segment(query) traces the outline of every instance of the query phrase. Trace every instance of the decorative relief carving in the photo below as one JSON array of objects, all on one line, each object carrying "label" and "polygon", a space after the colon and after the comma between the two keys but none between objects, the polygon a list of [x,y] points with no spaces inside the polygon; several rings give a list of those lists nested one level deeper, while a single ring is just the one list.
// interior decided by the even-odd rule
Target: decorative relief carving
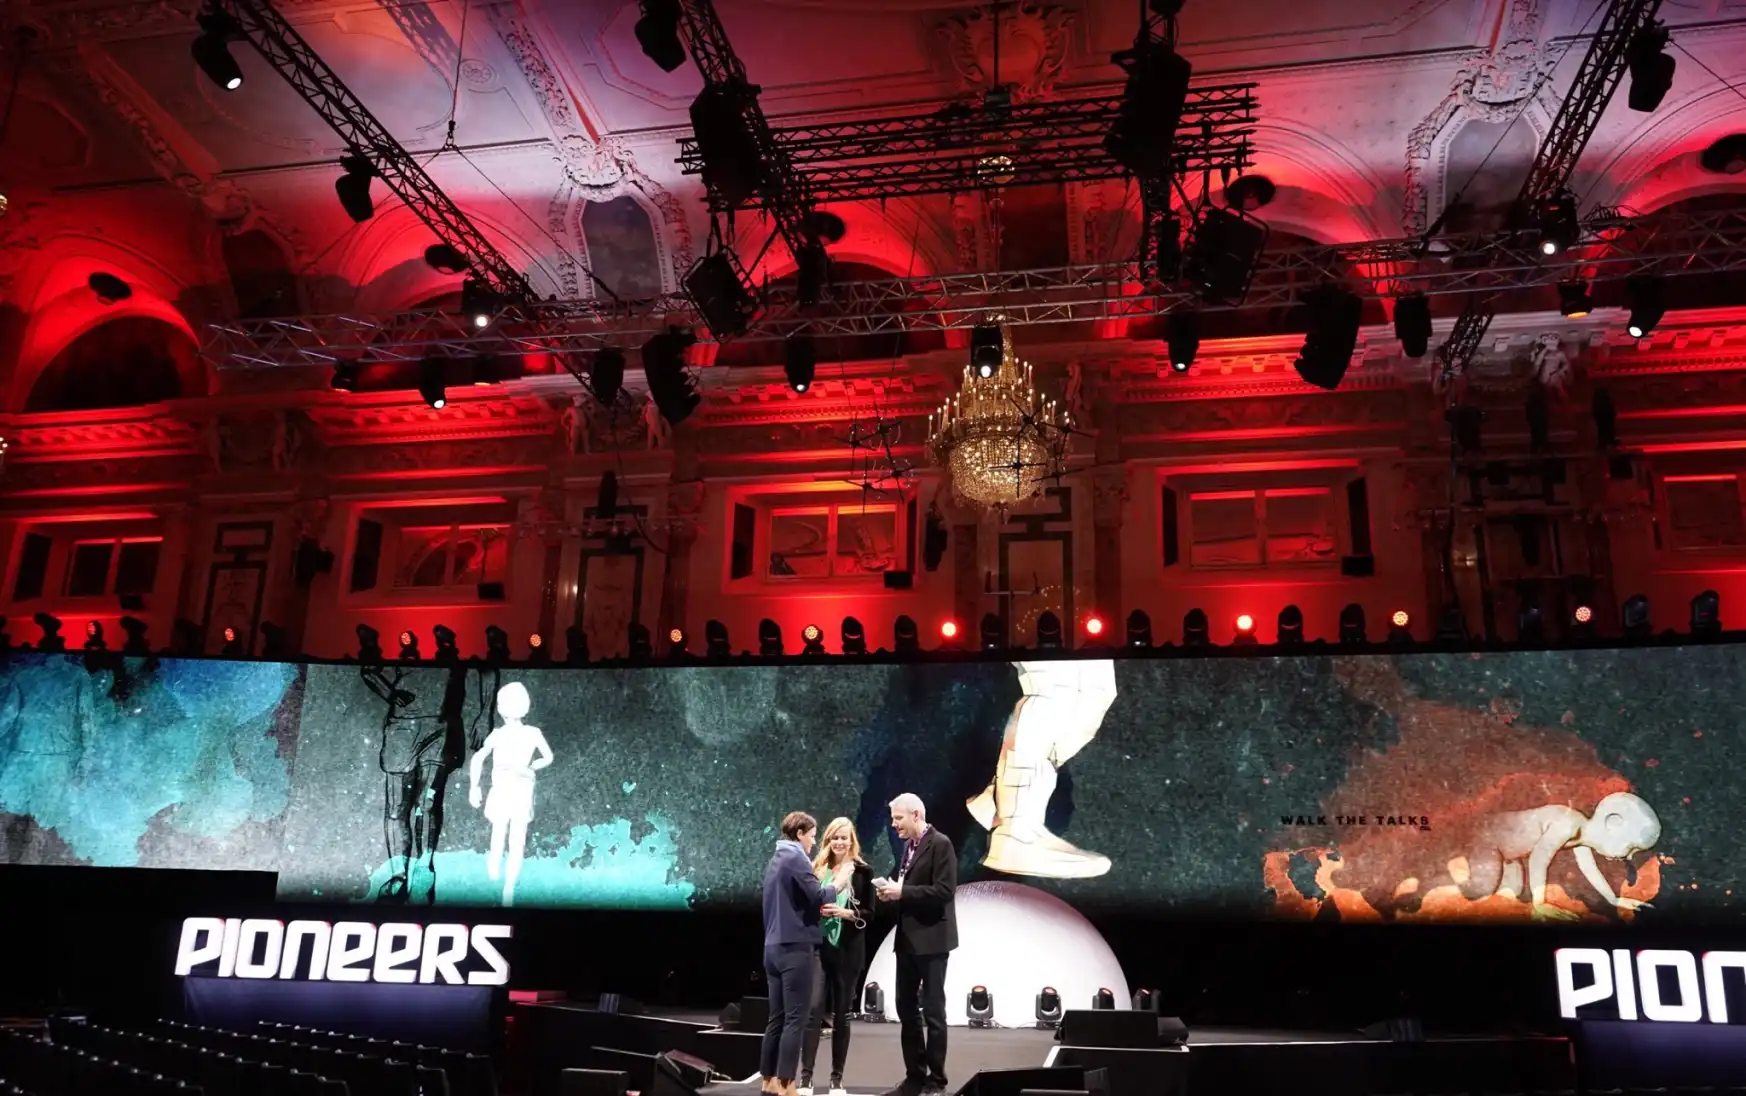
[{"label": "decorative relief carving", "polygon": [[1124,417],[1127,429],[1146,434],[1180,434],[1193,435],[1264,430],[1288,431],[1301,428],[1350,426],[1355,430],[1404,423],[1407,413],[1406,393],[1395,391],[1378,392],[1307,399],[1189,400],[1149,404],[1130,409]]},{"label": "decorative relief carving", "polygon": [[4,431],[8,442],[7,463],[84,461],[99,457],[127,458],[132,459],[196,454],[202,452],[200,433],[194,425],[174,419],[153,417],[119,421],[33,425],[16,421]]},{"label": "decorative relief carving", "polygon": [[565,520],[565,502],[561,494],[548,488],[542,489],[535,498],[524,501],[519,509],[513,532],[518,539],[538,539],[549,546],[554,546],[561,542],[563,535],[574,530],[570,523]]},{"label": "decorative relief carving", "polygon": [[1550,391],[1560,396],[1565,393],[1574,377],[1574,366],[1571,356],[1566,353],[1560,335],[1553,333],[1537,336],[1529,351],[1529,364],[1532,377]]},{"label": "decorative relief carving", "polygon": [[471,441],[442,442],[433,444],[353,445],[328,449],[323,463],[329,473],[372,473],[409,471],[503,469],[544,469],[550,464],[551,448],[545,439],[514,438]]},{"label": "decorative relief carving", "polygon": [[998,21],[986,7],[951,15],[936,26],[936,34],[944,44],[947,57],[966,91],[984,92],[999,82],[1011,86],[1013,101],[1023,103],[1049,95],[1061,78],[1069,44],[1068,30],[1077,19],[1077,13],[1064,7],[1025,0],[1002,6]]},{"label": "decorative relief carving", "polygon": [[957,261],[961,270],[969,271],[980,269],[979,244],[979,218],[976,198],[972,194],[958,193],[952,196],[952,226]]},{"label": "decorative relief carving", "polygon": [[290,507],[288,514],[296,538],[320,540],[326,531],[327,521],[331,511],[331,505],[328,499],[300,499]]},{"label": "decorative relief carving", "polygon": [[1126,470],[1121,467],[1097,470],[1093,478],[1093,508],[1094,524],[1100,527],[1118,527],[1122,524],[1124,507],[1129,498]]},{"label": "decorative relief carving", "polygon": [[312,431],[324,444],[365,445],[386,445],[477,438],[549,437],[556,423],[552,410],[538,397],[522,396],[492,400],[453,400],[440,413],[418,402],[359,406],[342,402],[313,407],[307,411]]},{"label": "decorative relief carving", "polygon": [[612,405],[603,405],[587,392],[573,396],[563,414],[562,429],[571,454],[611,453],[631,449],[656,449],[668,447],[670,436],[666,425],[650,398],[621,389]]}]

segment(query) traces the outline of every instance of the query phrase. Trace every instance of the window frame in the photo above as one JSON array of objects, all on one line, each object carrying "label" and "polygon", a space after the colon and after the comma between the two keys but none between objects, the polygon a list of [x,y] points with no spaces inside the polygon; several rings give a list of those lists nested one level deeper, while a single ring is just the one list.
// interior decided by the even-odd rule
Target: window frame
[{"label": "window frame", "polygon": [[[903,508],[897,502],[861,503],[824,502],[815,504],[786,504],[763,506],[754,540],[757,544],[761,533],[762,551],[755,551],[754,560],[761,563],[752,576],[765,583],[780,586],[800,584],[883,582],[885,572],[845,574],[836,573],[842,512],[847,509],[860,513],[889,513],[893,527],[893,553],[898,565],[903,559],[904,532]],[[781,517],[815,516],[821,514],[827,515],[825,554],[827,562],[827,573],[823,575],[771,575],[770,570],[775,521]],[[893,570],[902,570],[901,566],[894,566]]]},{"label": "window frame", "polygon": [[[393,531],[394,556],[387,589],[380,592],[392,595],[438,591],[448,592],[473,589],[482,584],[496,582],[507,584],[509,575],[509,556],[513,535],[513,526],[492,522],[458,522],[445,525],[394,526]],[[439,585],[402,585],[398,583],[401,568],[402,538],[408,533],[434,532],[446,529],[446,539],[442,550],[446,558],[444,582]],[[491,578],[483,566],[479,580],[471,583],[456,583],[456,545],[461,533],[495,529],[500,532],[504,555],[501,578]],[[490,545],[486,544],[485,559],[489,559]]]},{"label": "window frame", "polygon": [[[129,596],[147,597],[155,590],[163,560],[163,546],[165,539],[162,535],[139,535],[106,537],[72,536],[65,540],[64,561],[57,596],[59,600],[84,603],[121,596],[116,587],[125,546],[132,544],[158,544],[158,557],[152,569],[152,580],[147,589],[133,592]],[[75,594],[70,591],[78,549],[88,545],[106,545],[111,547],[102,591],[94,594]]]},{"label": "window frame", "polygon": [[1708,556],[1727,557],[1746,555],[1746,538],[1740,544],[1702,545],[1681,545],[1674,543],[1673,504],[1673,486],[1686,483],[1710,483],[1733,482],[1738,517],[1742,531],[1746,534],[1746,487],[1739,472],[1718,472],[1714,473],[1681,473],[1661,474],[1657,476],[1656,509],[1657,524],[1656,537],[1658,551],[1678,559]]},{"label": "window frame", "polygon": [[[1202,488],[1178,487],[1179,497],[1186,512],[1177,516],[1186,535],[1182,538],[1187,551],[1180,553],[1191,570],[1213,572],[1271,570],[1301,568],[1320,570],[1340,566],[1343,538],[1340,518],[1342,504],[1332,484],[1282,485],[1222,488],[1209,485]],[[1268,555],[1269,531],[1267,520],[1267,500],[1270,496],[1283,498],[1320,496],[1327,501],[1327,531],[1335,549],[1324,559],[1271,560]],[[1195,501],[1235,500],[1246,496],[1252,497],[1256,554],[1255,562],[1210,563],[1197,560]]]}]

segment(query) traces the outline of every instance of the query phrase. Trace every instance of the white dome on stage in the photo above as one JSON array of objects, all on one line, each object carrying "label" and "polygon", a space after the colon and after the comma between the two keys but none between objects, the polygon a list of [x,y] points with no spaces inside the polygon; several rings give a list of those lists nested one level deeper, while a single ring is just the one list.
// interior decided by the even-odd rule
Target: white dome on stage
[{"label": "white dome on stage", "polygon": [[[1033,887],[1003,882],[975,882],[957,888],[956,913],[960,946],[951,954],[946,981],[948,1024],[967,1026],[966,997],[975,985],[985,986],[993,996],[993,1021],[1001,1027],[1029,1027],[1035,1024],[1036,995],[1047,985],[1060,993],[1063,1009],[1089,1009],[1100,988],[1112,990],[1117,1009],[1131,1008],[1127,982],[1114,953],[1090,922],[1060,898]],[[882,987],[886,1019],[895,1019],[895,932],[888,932],[872,960],[866,982]]]}]

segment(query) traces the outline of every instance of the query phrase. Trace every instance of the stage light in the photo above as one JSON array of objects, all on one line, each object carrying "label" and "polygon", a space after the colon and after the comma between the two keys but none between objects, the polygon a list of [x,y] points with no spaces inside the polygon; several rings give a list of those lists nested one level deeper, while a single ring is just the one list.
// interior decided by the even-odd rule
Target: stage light
[{"label": "stage light", "polygon": [[712,659],[726,659],[731,653],[729,631],[724,623],[712,618],[705,623],[705,657]]},{"label": "stage light", "polygon": [[246,653],[241,635],[235,628],[226,626],[222,634],[223,643],[221,649],[221,654],[225,657],[240,657]]},{"label": "stage light", "polygon": [[435,642],[435,658],[439,661],[457,661],[459,657],[457,635],[453,630],[445,625],[438,624],[432,629]]},{"label": "stage light", "polygon": [[603,406],[610,407],[616,402],[622,389],[625,366],[625,359],[622,351],[611,347],[603,347],[594,354],[588,371],[590,391],[596,401]]},{"label": "stage light", "polygon": [[1310,385],[1330,391],[1337,389],[1350,365],[1362,320],[1363,300],[1356,295],[1339,287],[1329,285],[1313,290],[1304,297],[1310,312],[1310,327],[1295,364],[1299,377]]},{"label": "stage light", "polygon": [[1191,367],[1197,356],[1200,344],[1200,326],[1198,312],[1187,309],[1180,309],[1168,313],[1166,321],[1166,341],[1171,369],[1178,373],[1186,373]]},{"label": "stage light", "polygon": [[1578,605],[1573,613],[1573,621],[1577,624],[1590,624],[1593,620],[1593,611],[1591,607],[1587,605]]},{"label": "stage light", "polygon": [[1210,643],[1209,622],[1206,613],[1198,608],[1193,608],[1185,614],[1183,622],[1183,641],[1185,646],[1195,647],[1206,646]]},{"label": "stage light", "polygon": [[103,627],[98,621],[89,621],[86,630],[86,639],[82,647],[88,651],[103,651],[107,650]]},{"label": "stage light", "polygon": [[1459,605],[1450,605],[1443,608],[1439,615],[1435,636],[1436,641],[1440,643],[1465,643],[1467,636],[1463,616]]},{"label": "stage light", "polygon": [[653,654],[652,640],[649,629],[639,622],[633,622],[627,626],[627,642],[628,658],[633,661],[646,661],[652,658]]},{"label": "stage light", "polygon": [[1625,286],[1626,299],[1630,314],[1627,329],[1631,337],[1640,339],[1648,335],[1663,319],[1666,311],[1665,294],[1665,284],[1661,278],[1647,275],[1640,275],[1627,279]]},{"label": "stage light", "polygon": [[677,660],[685,658],[688,654],[687,646],[688,638],[685,630],[674,625],[667,634],[668,648],[669,657]]},{"label": "stage light", "polygon": [[986,986],[976,985],[967,993],[966,1008],[969,1027],[984,1028],[992,1027],[993,1004],[992,995]]},{"label": "stage light", "polygon": [[960,629],[955,621],[949,619],[942,622],[939,629],[942,641],[948,644],[955,644],[959,636]]},{"label": "stage light", "polygon": [[994,376],[1001,366],[1004,356],[1004,333],[998,325],[984,324],[973,327],[971,339],[971,364],[978,377],[986,379]]},{"label": "stage light", "polygon": [[427,247],[423,254],[424,261],[433,269],[447,275],[460,275],[470,268],[470,261],[451,245],[444,243],[437,243]]},{"label": "stage light", "polygon": [[1585,604],[1579,604],[1571,614],[1570,634],[1571,638],[1581,640],[1591,639],[1595,636],[1594,615],[1593,608]]},{"label": "stage light", "polygon": [[503,664],[512,661],[507,631],[493,624],[485,629],[487,661],[496,664]]},{"label": "stage light", "polygon": [[1523,593],[1517,616],[1517,642],[1534,643],[1542,642],[1545,636],[1544,613],[1537,594]]},{"label": "stage light", "polygon": [[130,298],[133,291],[128,283],[114,274],[99,271],[88,276],[87,284],[102,305],[111,305]]},{"label": "stage light", "polygon": [[1560,313],[1567,318],[1584,318],[1592,312],[1594,305],[1589,289],[1589,284],[1585,281],[1573,281],[1558,284],[1559,303]]},{"label": "stage light", "polygon": [[784,363],[785,375],[792,389],[797,393],[804,393],[808,391],[815,377],[817,357],[816,343],[810,335],[798,334],[790,337],[784,341]]},{"label": "stage light", "polygon": [[1060,995],[1054,987],[1045,986],[1035,999],[1035,1014],[1038,1028],[1054,1028],[1059,1025],[1064,1011]]},{"label": "stage light", "polygon": [[380,662],[384,656],[377,630],[365,624],[358,624],[355,628],[358,645],[357,659],[366,663]]},{"label": "stage light", "polygon": [[768,657],[784,655],[784,646],[780,628],[773,620],[766,618],[759,622],[758,628],[759,648],[759,655]]},{"label": "stage light", "polygon": [[1700,154],[1699,165],[1702,170],[1715,174],[1737,175],[1746,172],[1746,134],[1737,134],[1722,137],[1710,145]]},{"label": "stage light", "polygon": [[460,312],[474,328],[481,330],[490,326],[504,307],[504,302],[498,294],[483,282],[475,278],[467,278],[462,282]]},{"label": "stage light", "polygon": [[581,626],[572,624],[565,629],[566,650],[565,665],[582,666],[589,662],[590,655],[586,632]]},{"label": "stage light", "polygon": [[1046,611],[1038,617],[1036,624],[1037,645],[1039,649],[1059,649],[1062,645],[1062,627],[1059,618],[1051,611]]},{"label": "stage light", "polygon": [[538,632],[530,633],[528,638],[529,654],[529,662],[537,664],[546,664],[550,662],[550,653],[546,647],[543,635]]},{"label": "stage light", "polygon": [[1656,110],[1670,90],[1676,69],[1676,59],[1665,52],[1669,41],[1666,29],[1659,22],[1646,25],[1634,36],[1627,49],[1627,60],[1630,77],[1630,84],[1627,99],[1629,109],[1647,114]]},{"label": "stage light", "polygon": [[338,362],[333,367],[333,371],[330,377],[329,385],[332,390],[355,393],[358,389],[360,378],[360,366],[354,362]]},{"label": "stage light", "polygon": [[1705,590],[1692,599],[1690,607],[1690,626],[1692,635],[1703,638],[1712,638],[1719,635],[1722,630],[1722,624],[1719,612],[1719,594],[1714,590]]},{"label": "stage light", "polygon": [[1428,299],[1422,292],[1396,298],[1394,306],[1394,331],[1405,355],[1412,358],[1421,358],[1428,352],[1432,331],[1432,317]]},{"label": "stage light", "polygon": [[1575,245],[1580,241],[1582,232],[1576,198],[1570,192],[1562,192],[1539,201],[1534,213],[1534,219],[1539,235],[1538,247],[1543,255],[1552,256]]},{"label": "stage light", "polygon": [[33,617],[33,621],[40,631],[41,635],[36,645],[36,650],[54,652],[65,651],[65,641],[60,632],[63,625],[60,619],[45,612],[37,612]]},{"label": "stage light", "polygon": [[987,613],[982,616],[979,629],[981,650],[989,651],[998,650],[1004,647],[1006,642],[1006,629],[1004,620],[998,615],[993,613]]},{"label": "stage light", "polygon": [[867,653],[865,633],[861,622],[853,616],[844,617],[841,627],[841,642],[842,652],[846,655],[863,655]]},{"label": "stage light", "polygon": [[647,386],[659,412],[670,425],[677,426],[692,414],[701,401],[685,363],[685,353],[696,341],[694,334],[678,329],[656,335],[646,342],[641,351],[642,366]]},{"label": "stage light", "polygon": [[1410,628],[1411,618],[1409,613],[1403,609],[1396,609],[1390,618],[1389,642],[1396,644],[1409,644],[1413,642],[1413,638]]},{"label": "stage light", "polygon": [[1128,646],[1138,648],[1149,648],[1153,646],[1153,639],[1151,622],[1148,614],[1142,610],[1136,609],[1129,614],[1126,627]]},{"label": "stage light", "polygon": [[1649,599],[1645,596],[1638,594],[1625,601],[1621,609],[1621,623],[1624,636],[1633,639],[1648,639],[1652,633],[1652,624]]},{"label": "stage light", "polygon": [[1161,1009],[1161,996],[1157,990],[1148,988],[1140,988],[1135,991],[1131,1000],[1132,1010],[1139,1012],[1147,1012],[1158,1013]]},{"label": "stage light", "polygon": [[445,380],[446,360],[426,357],[420,364],[420,372],[418,390],[427,405],[436,410],[441,410],[447,405]]},{"label": "stage light", "polygon": [[685,63],[686,55],[680,36],[681,10],[679,0],[640,0],[641,15],[634,27],[635,36],[644,54],[664,72],[674,72]]},{"label": "stage light", "polygon": [[1339,642],[1343,644],[1362,644],[1367,642],[1365,613],[1361,605],[1352,602],[1341,610],[1339,621]]},{"label": "stage light", "polygon": [[[123,653],[129,655],[149,655],[151,652],[147,636],[148,627],[147,623],[131,616],[120,617],[119,625],[125,634]],[[4,620],[0,617],[0,631],[4,626]],[[262,627],[264,631],[269,625],[263,623]]]},{"label": "stage light", "polygon": [[1105,630],[1105,624],[1101,617],[1092,614],[1084,621],[1084,629],[1087,635],[1095,639],[1101,637]]},{"label": "stage light", "polygon": [[1287,605],[1279,614],[1277,622],[1277,631],[1276,644],[1287,646],[1294,646],[1304,643],[1304,620],[1302,610],[1295,605]]},{"label": "stage light", "polygon": [[864,987],[862,997],[862,1016],[869,1018],[884,1019],[884,998],[882,989],[877,982],[868,982]]},{"label": "stage light", "polygon": [[214,7],[196,18],[202,32],[192,43],[191,54],[193,60],[204,74],[223,90],[233,91],[242,87],[243,77],[239,65],[230,52],[229,43],[243,38],[240,26],[233,18]]},{"label": "stage light", "polygon": [[826,650],[822,640],[823,632],[818,625],[809,623],[803,627],[802,633],[803,645],[802,654],[806,656],[814,656],[826,654]]},{"label": "stage light", "polygon": [[899,653],[914,653],[919,651],[919,633],[916,623],[908,615],[899,615],[894,622],[894,649]]},{"label": "stage light", "polygon": [[1113,1010],[1115,1006],[1115,996],[1109,988],[1100,988],[1094,995],[1092,1005],[1093,1010]]},{"label": "stage light", "polygon": [[1258,642],[1255,632],[1255,622],[1252,616],[1246,613],[1237,615],[1235,622],[1235,634],[1232,642],[1232,646],[1241,646],[1254,645]]},{"label": "stage light", "polygon": [[413,631],[407,630],[400,633],[399,639],[400,648],[399,655],[400,660],[414,661],[421,658],[418,637]]},{"label": "stage light", "polygon": [[371,219],[375,213],[371,191],[371,183],[377,172],[369,160],[361,155],[341,156],[340,163],[343,173],[335,182],[335,192],[344,211],[354,223],[362,223]]}]

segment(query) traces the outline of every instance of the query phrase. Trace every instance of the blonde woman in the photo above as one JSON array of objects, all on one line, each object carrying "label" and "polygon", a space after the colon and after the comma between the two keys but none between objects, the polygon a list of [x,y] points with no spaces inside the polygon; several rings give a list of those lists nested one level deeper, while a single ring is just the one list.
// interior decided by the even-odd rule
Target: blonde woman
[{"label": "blonde woman", "polygon": [[864,860],[853,820],[840,816],[825,826],[813,861],[815,874],[822,883],[837,885],[837,901],[832,910],[836,919],[825,923],[823,947],[819,950],[820,966],[814,978],[813,1007],[804,1042],[799,1096],[813,1096],[813,1076],[827,1003],[832,1017],[831,1064],[829,1096],[844,1096],[842,1080],[850,1039],[849,1014],[855,1011],[858,983],[866,964],[866,940],[875,905],[871,871]]}]

